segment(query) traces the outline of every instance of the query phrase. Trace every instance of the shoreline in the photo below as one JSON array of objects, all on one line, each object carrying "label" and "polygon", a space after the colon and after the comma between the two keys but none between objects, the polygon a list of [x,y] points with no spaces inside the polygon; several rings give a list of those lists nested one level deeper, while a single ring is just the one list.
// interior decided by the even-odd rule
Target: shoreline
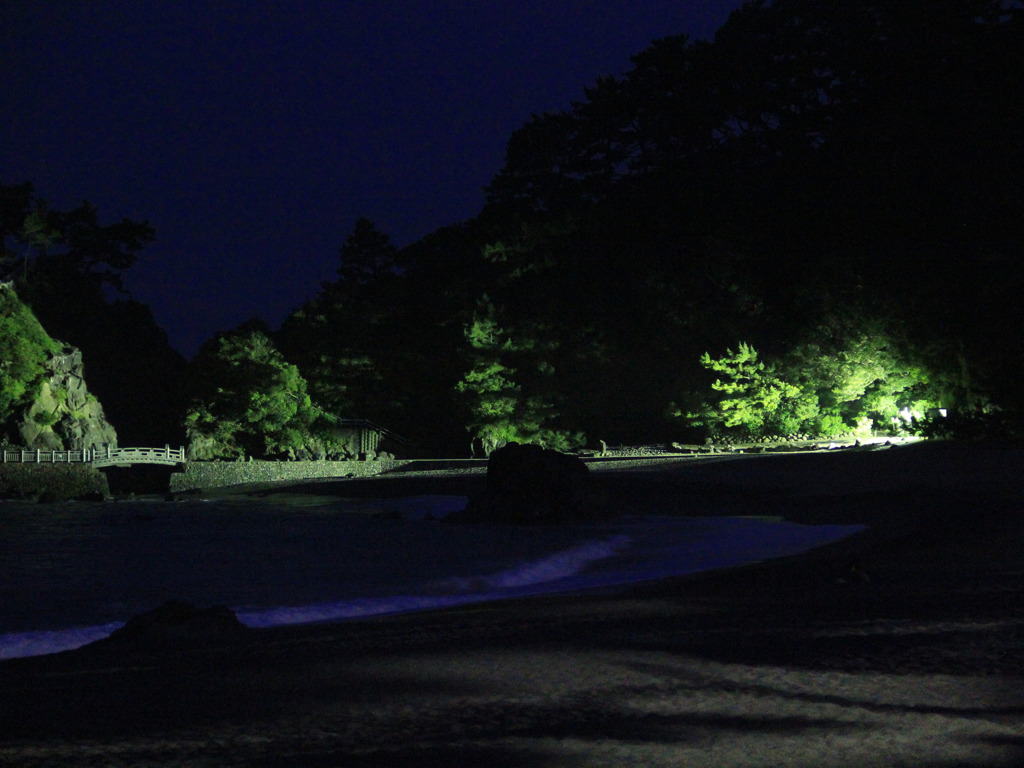
[{"label": "shoreline", "polygon": [[[870,530],[797,556],[596,593],[564,594],[330,623],[247,631],[239,644],[130,652],[94,648],[0,663],[0,766],[79,764],[102,754],[105,765],[424,765],[750,765],[831,765],[1016,765],[1024,759],[1024,499],[1021,451],[936,445],[835,456],[783,456],[598,472],[599,483],[616,500],[661,504],[694,515],[712,497],[730,512],[779,514],[794,522],[861,522]],[[437,491],[480,480],[472,477],[383,477],[313,485],[324,495],[345,496]],[[313,489],[300,483],[272,494],[299,497]]]}]

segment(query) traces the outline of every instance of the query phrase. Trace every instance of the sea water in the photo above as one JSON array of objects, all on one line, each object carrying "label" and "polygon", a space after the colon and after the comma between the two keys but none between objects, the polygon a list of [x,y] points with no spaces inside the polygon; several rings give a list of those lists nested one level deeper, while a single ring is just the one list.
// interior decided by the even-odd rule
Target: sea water
[{"label": "sea water", "polygon": [[860,526],[809,526],[758,518],[633,515],[612,522],[552,527],[449,525],[439,520],[466,503],[462,496],[423,496],[384,500],[337,500],[300,506],[234,501],[75,503],[45,505],[7,502],[0,504],[0,658],[36,655],[74,648],[109,635],[130,617],[174,598],[200,606],[227,605],[244,624],[255,627],[331,621],[501,599],[616,586],[744,564],[801,552],[856,532]]}]

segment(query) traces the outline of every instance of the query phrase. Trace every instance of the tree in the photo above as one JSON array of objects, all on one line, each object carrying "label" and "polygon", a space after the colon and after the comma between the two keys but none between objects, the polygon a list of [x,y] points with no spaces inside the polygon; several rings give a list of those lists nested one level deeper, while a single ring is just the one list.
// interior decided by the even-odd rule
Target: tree
[{"label": "tree", "polygon": [[295,366],[287,363],[275,347],[263,327],[243,326],[234,332],[222,334],[203,345],[193,363],[193,398],[185,418],[190,458],[199,459],[287,456],[292,457],[315,446],[315,423],[322,414],[311,404],[306,383]]},{"label": "tree", "polygon": [[[38,244],[32,230],[41,229],[40,205],[34,198],[32,185],[27,182],[16,185],[0,185],[0,279],[7,280],[26,276],[31,248]],[[36,219],[29,225],[30,218]]]},{"label": "tree", "polygon": [[397,250],[392,244],[388,235],[378,230],[374,222],[364,217],[357,220],[352,231],[339,251],[340,263],[337,272],[340,281],[347,286],[352,284],[363,286],[385,276],[395,274],[397,263]]},{"label": "tree", "polygon": [[723,428],[736,430],[745,437],[764,437],[797,428],[806,417],[807,403],[799,388],[779,377],[774,367],[758,360],[758,352],[750,345],[742,341],[734,353],[730,348],[721,358],[713,359],[706,351],[700,361],[705,368],[722,375],[711,384],[711,388],[720,394],[717,402],[707,405],[701,414],[689,414],[694,423],[702,423],[717,431]]},{"label": "tree", "polygon": [[860,313],[851,306],[843,312],[828,315],[782,358],[778,365],[806,396],[815,398],[818,414],[814,421],[803,426],[805,430],[824,437],[853,432],[863,434],[871,429],[909,428],[907,415],[914,414],[919,421],[933,408],[944,405],[934,384],[936,377],[894,321]]},{"label": "tree", "polygon": [[403,280],[397,269],[397,252],[387,235],[379,231],[369,219],[360,218],[341,249],[337,280],[324,283],[317,295],[287,318],[277,338],[286,357],[297,365],[310,383],[311,393],[322,407],[339,416],[389,421],[400,408],[398,391],[404,382],[392,372],[401,368],[410,351],[405,342],[409,334],[403,307]]},{"label": "tree", "polygon": [[87,201],[68,211],[53,210],[46,200],[35,196],[32,185],[28,182],[18,185],[0,185],[0,271],[0,277],[17,280],[34,294],[44,295],[60,284],[64,290],[76,284],[107,285],[123,292],[122,274],[135,263],[138,251],[154,239],[155,233],[148,223],[126,219],[107,225],[100,225],[97,209]]},{"label": "tree", "polygon": [[500,325],[496,306],[485,295],[465,330],[471,367],[455,388],[465,397],[470,415],[468,428],[474,438],[481,441],[486,454],[509,442],[532,443],[558,450],[567,450],[578,447],[584,442],[583,434],[556,427],[558,414],[550,392],[544,392],[537,384],[538,380],[550,380],[555,371],[541,353],[544,346],[532,337],[514,341]]},{"label": "tree", "polygon": [[467,397],[471,421],[467,426],[474,438],[482,441],[485,454],[489,455],[496,448],[520,437],[518,428],[515,423],[521,400],[521,387],[514,382],[515,371],[502,362],[502,355],[511,345],[502,335],[494,318],[494,305],[487,305],[483,314],[475,316],[466,329],[466,339],[473,352],[472,367],[455,388]]}]

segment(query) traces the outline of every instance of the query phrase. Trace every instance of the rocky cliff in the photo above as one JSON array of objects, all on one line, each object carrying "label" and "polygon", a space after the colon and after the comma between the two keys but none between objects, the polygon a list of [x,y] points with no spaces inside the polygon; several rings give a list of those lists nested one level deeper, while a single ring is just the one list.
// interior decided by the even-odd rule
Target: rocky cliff
[{"label": "rocky cliff", "polygon": [[46,375],[34,400],[16,424],[21,445],[44,450],[78,450],[104,445],[116,446],[117,442],[116,430],[107,421],[101,404],[88,390],[84,377],[84,369],[81,352],[73,347],[65,347],[60,354],[53,355],[45,363]]},{"label": "rocky cliff", "polygon": [[0,383],[7,390],[0,399],[6,407],[0,426],[0,442],[13,447],[47,450],[77,450],[117,443],[116,431],[106,419],[102,405],[88,390],[84,376],[84,368],[81,351],[52,340],[41,327],[29,308],[19,301],[9,284],[0,284],[0,373]]}]

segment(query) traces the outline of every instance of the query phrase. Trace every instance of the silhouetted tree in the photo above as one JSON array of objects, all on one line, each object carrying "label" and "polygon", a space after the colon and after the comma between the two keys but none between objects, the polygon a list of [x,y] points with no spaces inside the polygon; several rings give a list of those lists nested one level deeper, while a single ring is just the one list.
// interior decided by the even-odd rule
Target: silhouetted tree
[{"label": "silhouetted tree", "polygon": [[406,392],[416,387],[416,377],[407,375],[404,367],[416,348],[408,344],[409,329],[404,306],[404,278],[397,268],[397,252],[386,236],[366,218],[358,220],[339,253],[338,279],[324,284],[317,295],[287,318],[276,338],[286,358],[295,363],[310,383],[311,395],[318,405],[334,415],[345,418],[369,418],[392,427],[402,410]]},{"label": "silhouetted tree", "polygon": [[353,283],[362,286],[395,273],[397,262],[397,251],[386,234],[379,231],[374,223],[366,218],[361,218],[356,221],[353,231],[347,238],[345,244],[339,249],[340,265],[337,271],[339,281],[346,285]]},{"label": "silhouetted tree", "polygon": [[[569,109],[535,116],[512,135],[479,216],[396,251],[368,220],[360,220],[342,250],[339,278],[288,320],[280,336],[282,348],[309,379],[314,395],[334,408],[414,430],[428,422],[439,433],[442,413],[479,434],[519,422],[528,431],[583,432],[612,441],[664,438],[680,428],[666,418],[671,401],[693,404],[708,387],[700,353],[733,347],[741,338],[799,392],[765,429],[780,430],[794,424],[823,433],[855,425],[855,412],[889,413],[883,401],[898,390],[909,397],[938,382],[962,404],[1024,405],[1019,384],[1024,341],[1011,322],[1024,287],[1024,201],[1024,146],[1017,135],[1024,118],[1024,4],[1016,0],[776,0],[744,3],[709,42],[669,36],[640,51],[622,76],[600,78]],[[878,351],[887,373],[853,361]],[[495,322],[494,343],[483,343],[486,317]]]}]

